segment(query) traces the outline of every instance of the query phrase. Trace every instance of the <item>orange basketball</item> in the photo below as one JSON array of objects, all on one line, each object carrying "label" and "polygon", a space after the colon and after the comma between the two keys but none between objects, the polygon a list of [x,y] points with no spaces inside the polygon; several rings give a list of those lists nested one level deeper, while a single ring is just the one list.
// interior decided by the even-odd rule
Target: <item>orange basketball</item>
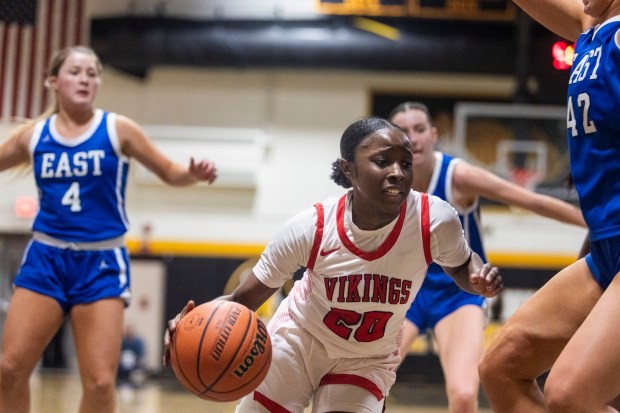
[{"label": "orange basketball", "polygon": [[197,306],[182,318],[175,331],[170,346],[170,359],[173,370],[177,378],[186,389],[203,399],[222,402],[236,400],[252,392],[263,380],[269,369],[272,356],[271,341],[265,325],[253,311],[243,305],[230,301],[214,300]]}]

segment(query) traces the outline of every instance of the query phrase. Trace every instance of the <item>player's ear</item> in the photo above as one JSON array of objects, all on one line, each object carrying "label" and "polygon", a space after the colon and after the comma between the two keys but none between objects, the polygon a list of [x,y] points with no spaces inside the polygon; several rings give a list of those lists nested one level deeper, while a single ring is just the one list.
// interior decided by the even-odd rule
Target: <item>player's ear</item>
[{"label": "player's ear", "polygon": [[431,128],[431,133],[434,146],[436,143],[437,145],[437,143],[439,136],[439,131],[437,127],[433,126]]},{"label": "player's ear", "polygon": [[44,86],[52,90],[56,90],[57,84],[57,78],[58,77],[51,75],[47,77],[44,82]]},{"label": "player's ear", "polygon": [[340,158],[339,161],[341,170],[342,170],[346,177],[350,180],[355,176],[353,162],[351,162],[343,158]]}]

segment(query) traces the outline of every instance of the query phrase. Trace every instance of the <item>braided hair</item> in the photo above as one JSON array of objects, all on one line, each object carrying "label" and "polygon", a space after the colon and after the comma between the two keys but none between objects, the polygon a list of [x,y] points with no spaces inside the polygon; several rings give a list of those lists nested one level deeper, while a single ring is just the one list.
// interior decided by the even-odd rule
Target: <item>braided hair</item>
[{"label": "braided hair", "polygon": [[379,117],[365,117],[349,125],[343,133],[340,142],[340,158],[335,160],[332,164],[332,171],[330,177],[336,184],[345,188],[349,188],[353,185],[350,180],[345,174],[340,165],[341,158],[350,162],[355,162],[355,151],[361,142],[378,131],[384,129],[395,129],[402,131],[398,126],[387,120]]}]

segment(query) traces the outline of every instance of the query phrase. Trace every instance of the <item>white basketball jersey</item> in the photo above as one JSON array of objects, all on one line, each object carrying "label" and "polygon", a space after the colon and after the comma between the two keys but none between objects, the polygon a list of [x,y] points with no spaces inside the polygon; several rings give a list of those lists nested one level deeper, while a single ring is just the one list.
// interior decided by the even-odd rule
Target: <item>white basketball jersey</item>
[{"label": "white basketball jersey", "polygon": [[284,282],[287,272],[289,279],[299,265],[308,267],[302,279],[297,282],[285,302],[291,315],[299,324],[324,343],[330,357],[337,358],[363,357],[390,354],[397,349],[396,340],[406,313],[424,279],[429,263],[433,261],[453,267],[463,264],[469,258],[470,250],[463,236],[462,228],[456,212],[450,205],[436,197],[411,191],[396,220],[381,229],[369,231],[359,229],[351,220],[350,194],[315,205],[314,215],[306,211],[289,221],[282,232],[268,246],[254,270],[255,275],[266,285],[274,287]]}]

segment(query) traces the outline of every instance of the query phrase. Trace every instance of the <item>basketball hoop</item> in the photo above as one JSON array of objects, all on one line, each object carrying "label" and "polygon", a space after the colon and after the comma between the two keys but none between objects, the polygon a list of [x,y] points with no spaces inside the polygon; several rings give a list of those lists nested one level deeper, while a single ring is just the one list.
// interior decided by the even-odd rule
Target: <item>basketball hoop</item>
[{"label": "basketball hoop", "polygon": [[511,169],[509,173],[510,176],[510,180],[518,185],[528,189],[533,190],[537,185],[540,181],[540,173],[534,169],[526,168],[521,168],[517,167]]}]

